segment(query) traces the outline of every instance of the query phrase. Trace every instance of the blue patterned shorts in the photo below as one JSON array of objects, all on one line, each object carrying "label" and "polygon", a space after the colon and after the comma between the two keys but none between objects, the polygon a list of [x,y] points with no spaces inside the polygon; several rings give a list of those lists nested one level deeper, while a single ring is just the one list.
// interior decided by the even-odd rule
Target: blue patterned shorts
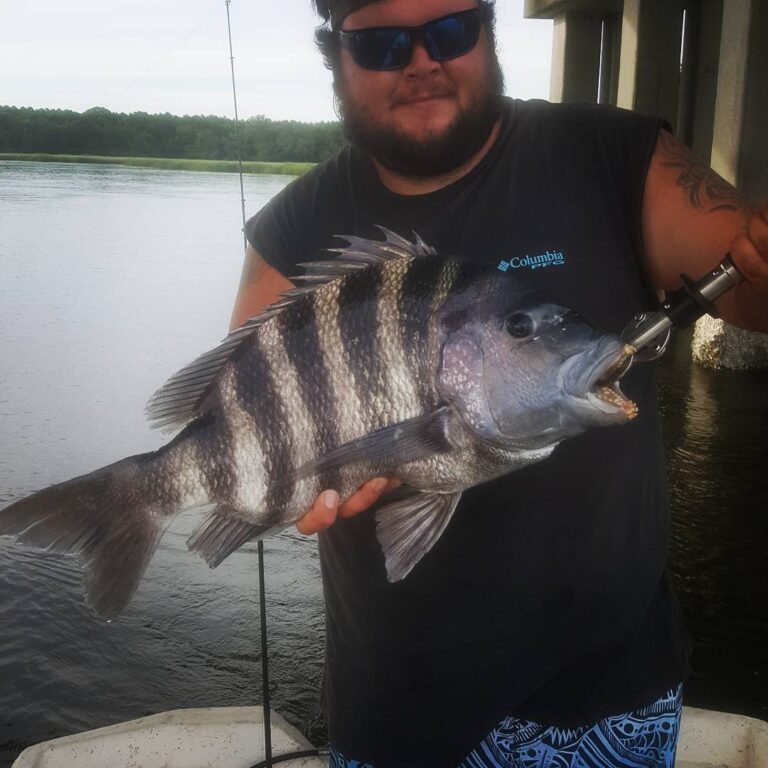
[{"label": "blue patterned shorts", "polygon": [[[569,729],[558,728],[512,717],[505,718],[465,759],[458,768],[673,768],[682,706],[682,685],[678,685],[652,704],[630,713],[607,717],[593,725]],[[358,761],[345,756],[331,746],[329,768],[375,768],[372,764]]]}]

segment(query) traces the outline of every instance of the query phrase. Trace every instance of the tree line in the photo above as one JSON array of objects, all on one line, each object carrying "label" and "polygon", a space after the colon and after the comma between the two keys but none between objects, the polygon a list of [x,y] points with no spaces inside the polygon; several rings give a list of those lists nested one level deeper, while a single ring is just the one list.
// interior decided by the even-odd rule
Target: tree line
[{"label": "tree line", "polygon": [[[105,108],[95,107],[81,113],[69,110],[0,106],[0,153],[35,153],[232,160],[238,159],[238,142],[234,119],[214,116],[177,116],[169,114],[115,113]],[[320,162],[344,145],[340,124],[336,122],[305,123],[294,121],[275,121],[262,116],[239,121],[243,161]]]}]

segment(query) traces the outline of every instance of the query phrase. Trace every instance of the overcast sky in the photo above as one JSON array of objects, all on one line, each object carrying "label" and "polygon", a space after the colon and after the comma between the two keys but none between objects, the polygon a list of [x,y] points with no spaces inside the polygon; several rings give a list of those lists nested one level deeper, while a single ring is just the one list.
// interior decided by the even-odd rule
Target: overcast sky
[{"label": "overcast sky", "polygon": [[[145,111],[153,113],[233,115],[225,0],[0,0],[0,104],[84,110],[97,105],[119,112]],[[307,0],[232,0],[230,8],[240,117],[261,114],[271,118],[313,121],[334,119],[329,77],[311,40],[317,20]],[[551,47],[551,22],[523,19],[523,0],[497,0],[500,50],[509,95],[547,98]]]}]

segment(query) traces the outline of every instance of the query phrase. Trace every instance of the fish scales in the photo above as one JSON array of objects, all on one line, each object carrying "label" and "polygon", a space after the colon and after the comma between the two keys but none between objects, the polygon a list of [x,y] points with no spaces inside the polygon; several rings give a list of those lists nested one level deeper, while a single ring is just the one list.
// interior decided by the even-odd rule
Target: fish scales
[{"label": "fish scales", "polygon": [[[295,327],[295,335],[290,344],[294,347],[296,360],[313,356],[296,367],[306,401],[312,404],[315,428],[326,437],[316,446],[315,455],[320,455],[377,429],[422,414],[416,381],[420,370],[409,366],[402,343],[401,299],[403,282],[410,265],[406,259],[383,263],[378,270],[368,270],[365,281],[359,273],[341,278],[338,285],[324,286],[300,302],[312,302],[313,313],[297,312],[313,323],[311,330],[292,316],[290,321]],[[330,477],[323,471],[323,482],[311,486],[311,492],[298,494],[296,508],[302,512],[320,488],[335,488],[345,496],[372,473],[380,473],[385,469],[375,463],[359,462],[354,466],[344,467]],[[343,409],[353,391],[355,395],[353,408]],[[343,352],[343,364],[338,364],[340,348]]]},{"label": "fish scales", "polygon": [[[212,436],[213,444],[206,447],[208,473],[215,482],[211,501],[226,503],[238,508],[238,489],[246,480],[249,464],[261,470],[263,480],[251,489],[252,501],[260,503],[277,495],[282,503],[284,494],[275,473],[291,466],[291,447],[284,431],[277,429],[281,415],[281,404],[277,387],[269,375],[270,362],[262,334],[256,334],[247,349],[232,366],[232,370],[223,383],[225,388],[217,389],[216,407],[211,408],[219,425]],[[266,522],[272,520],[272,510],[265,510]]]},{"label": "fish scales", "polygon": [[380,334],[383,330],[378,327],[378,305],[381,299],[379,293],[382,286],[383,273],[387,266],[383,264],[380,269],[363,270],[343,278],[338,297],[339,312],[338,316],[341,339],[349,361],[349,370],[353,376],[349,383],[356,389],[362,408],[360,413],[362,430],[372,431],[381,427],[384,414],[381,405],[387,395],[383,387],[384,374],[383,369],[386,364],[382,357]]},{"label": "fish scales", "polygon": [[29,545],[82,556],[88,568],[86,588],[93,610],[109,619],[121,611],[130,599],[166,525],[181,509],[213,503],[217,508],[198,527],[187,544],[215,567],[242,544],[298,520],[323,488],[335,488],[343,499],[371,475],[394,474],[406,482],[410,495],[391,499],[376,511],[376,527],[390,581],[404,578],[446,529],[463,489],[548,456],[560,441],[591,427],[625,423],[636,415],[636,406],[621,395],[617,382],[629,353],[618,338],[597,331],[565,308],[496,270],[440,257],[418,238],[412,243],[384,229],[384,242],[350,237],[338,261],[307,265],[312,287],[297,288],[171,378],[152,398],[147,411],[157,426],[180,425],[182,430],[166,445],[153,453],[132,457],[32,495],[0,511],[0,535],[12,535]]},{"label": "fish scales", "polygon": [[328,384],[332,399],[335,404],[335,416],[337,420],[334,429],[339,444],[347,443],[359,436],[359,414],[363,412],[364,406],[357,388],[352,385],[354,378],[348,353],[344,346],[341,330],[339,296],[341,289],[341,279],[321,287],[311,295],[314,305],[320,351],[325,361],[328,374]]},{"label": "fish scales", "polygon": [[[282,341],[290,368],[296,379],[302,401],[306,404],[306,417],[309,423],[306,439],[314,456],[325,454],[342,443],[337,426],[340,420],[339,403],[334,394],[331,378],[332,374],[321,338],[316,295],[310,295],[296,305],[295,311],[278,316],[275,321],[281,329]],[[341,484],[340,468],[330,467],[321,471],[314,486],[321,488],[339,488]],[[301,462],[310,460],[304,457]]]},{"label": "fish scales", "polygon": [[[239,365],[231,365],[224,369],[217,391],[217,408],[212,410],[222,430],[209,436],[199,447],[199,454],[206,467],[206,475],[209,479],[209,502],[226,501],[237,509],[251,509],[261,504],[268,494],[270,458],[267,454],[268,436],[266,419],[261,418],[260,411],[269,406],[270,383],[258,393],[252,393],[248,382],[266,375],[267,362],[259,339],[254,338],[254,351],[241,355]],[[252,394],[256,394],[256,401],[249,399]]]},{"label": "fish scales", "polygon": [[[234,363],[237,400],[241,408],[250,415],[263,457],[263,471],[267,481],[262,499],[252,499],[255,503],[243,510],[251,520],[268,526],[285,521],[286,510],[291,509],[294,498],[294,488],[290,480],[298,463],[308,460],[312,454],[311,420],[307,414],[307,404],[303,402],[296,383],[296,371],[286,353],[279,326],[275,319],[260,328],[248,342],[248,348],[243,356]],[[243,469],[233,459],[227,468],[235,478]],[[245,435],[233,434],[231,443],[236,446]],[[247,461],[250,452],[246,449],[241,453]]]},{"label": "fish scales", "polygon": [[170,442],[154,453],[144,455],[138,466],[131,469],[134,478],[131,483],[134,493],[143,499],[143,505],[169,517],[179,508],[186,508],[208,503],[210,498],[209,478],[206,474],[200,451],[200,436],[213,430],[213,418],[207,415],[191,423]]},{"label": "fish scales", "polygon": [[[418,390],[418,397],[423,413],[434,408],[437,402],[437,394],[435,386],[435,378],[431,373],[432,357],[428,354],[430,334],[434,335],[434,330],[430,328],[430,316],[435,307],[441,303],[440,281],[439,276],[444,264],[434,259],[412,259],[407,265],[400,296],[400,325],[403,348],[407,359],[409,368],[418,372],[416,379]],[[431,309],[424,311],[425,306]]]},{"label": "fish scales", "polygon": [[[407,276],[414,264],[414,260],[397,260],[386,263],[381,270],[381,281],[378,288],[376,322],[376,337],[382,364],[379,369],[381,397],[372,404],[375,409],[385,416],[388,423],[396,423],[424,413],[427,405],[422,398],[419,385],[420,367],[413,357],[409,357],[405,346],[403,328],[407,321],[407,310],[402,300]],[[421,315],[426,314],[421,306]]]}]

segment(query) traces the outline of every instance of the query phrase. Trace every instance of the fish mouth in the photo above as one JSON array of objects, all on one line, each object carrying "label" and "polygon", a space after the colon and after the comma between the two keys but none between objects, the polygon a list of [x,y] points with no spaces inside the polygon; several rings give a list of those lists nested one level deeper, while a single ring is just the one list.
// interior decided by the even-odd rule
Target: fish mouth
[{"label": "fish mouth", "polygon": [[606,351],[604,344],[600,344],[595,352],[599,357],[579,379],[577,387],[579,393],[574,397],[585,401],[599,412],[608,416],[621,416],[627,421],[635,418],[638,414],[638,406],[621,391],[619,382],[629,369],[636,350],[630,345],[611,340],[610,349]]}]

